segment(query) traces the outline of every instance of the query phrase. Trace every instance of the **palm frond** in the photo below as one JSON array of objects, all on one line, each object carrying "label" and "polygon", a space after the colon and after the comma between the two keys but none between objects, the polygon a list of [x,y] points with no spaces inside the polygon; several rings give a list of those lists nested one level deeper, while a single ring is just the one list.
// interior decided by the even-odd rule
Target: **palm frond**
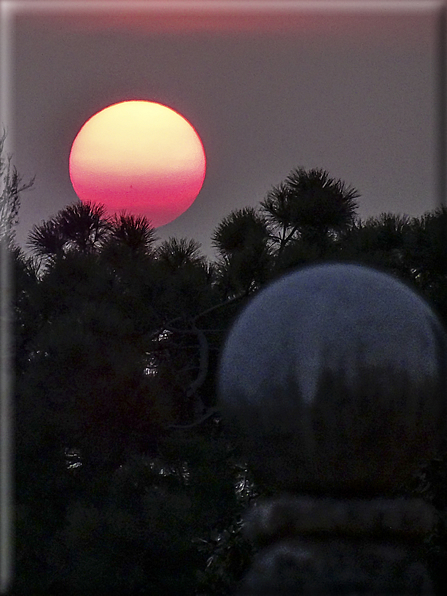
[{"label": "palm frond", "polygon": [[53,218],[38,225],[34,225],[29,234],[27,244],[36,256],[41,257],[50,257],[62,254],[66,243],[66,239],[57,223]]}]

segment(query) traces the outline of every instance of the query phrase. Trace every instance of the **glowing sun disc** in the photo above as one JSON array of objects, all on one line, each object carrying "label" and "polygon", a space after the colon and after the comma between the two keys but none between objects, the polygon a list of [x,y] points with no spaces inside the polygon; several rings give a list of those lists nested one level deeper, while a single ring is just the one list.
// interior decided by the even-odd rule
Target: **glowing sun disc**
[{"label": "glowing sun disc", "polygon": [[130,214],[147,216],[155,228],[169,223],[189,208],[201,190],[205,176],[206,160],[203,145],[195,129],[184,117],[165,105],[147,101],[137,100],[123,102],[112,105],[95,114],[81,128],[72,145],[69,160],[69,174],[74,189],[80,200],[104,204],[109,214],[124,211]]}]

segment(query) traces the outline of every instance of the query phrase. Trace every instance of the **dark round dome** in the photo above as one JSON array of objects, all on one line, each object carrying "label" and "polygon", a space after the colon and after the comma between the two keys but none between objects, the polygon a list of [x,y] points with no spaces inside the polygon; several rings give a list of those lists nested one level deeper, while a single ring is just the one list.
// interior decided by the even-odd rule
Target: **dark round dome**
[{"label": "dark round dome", "polygon": [[332,263],[306,267],[285,276],[257,294],[237,319],[227,338],[220,364],[218,387],[222,409],[256,471],[272,484],[286,489],[369,494],[391,490],[410,476],[421,461],[433,455],[445,428],[447,341],[444,329],[430,307],[415,291],[388,274],[361,265]]}]

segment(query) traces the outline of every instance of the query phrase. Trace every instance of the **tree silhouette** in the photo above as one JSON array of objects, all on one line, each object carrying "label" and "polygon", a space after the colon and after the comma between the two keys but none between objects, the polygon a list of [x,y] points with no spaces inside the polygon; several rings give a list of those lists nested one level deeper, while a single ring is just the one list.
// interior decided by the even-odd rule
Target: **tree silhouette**
[{"label": "tree silhouette", "polygon": [[324,251],[329,233],[340,232],[349,228],[353,223],[356,209],[358,205],[355,199],[360,196],[357,190],[346,186],[344,182],[330,177],[326,171],[321,169],[312,169],[307,171],[303,168],[297,168],[290,173],[284,181],[269,192],[265,200],[261,202],[261,208],[272,228],[272,237],[280,254],[288,242],[298,236],[303,239],[316,243]]},{"label": "tree silhouette", "polygon": [[190,265],[203,265],[205,261],[204,257],[199,254],[200,244],[194,240],[188,240],[184,238],[179,239],[171,237],[160,245],[156,251],[156,257],[159,263],[166,267],[167,271],[174,272],[182,267]]},{"label": "tree silhouette", "polygon": [[426,213],[419,218],[413,218],[410,223],[405,246],[405,259],[412,274],[412,278],[417,286],[432,303],[447,323],[447,208],[443,206],[431,212]]},{"label": "tree silhouette", "polygon": [[364,221],[357,219],[349,229],[340,234],[336,244],[340,258],[359,261],[374,266],[385,267],[392,272],[408,281],[413,279],[407,257],[407,248],[411,226],[409,216],[387,213],[383,213],[376,217],[370,217]]},{"label": "tree silhouette", "polygon": [[105,206],[79,202],[65,208],[54,217],[42,224],[33,226],[28,238],[28,244],[36,255],[47,260],[63,256],[73,250],[87,253],[97,250],[102,244],[108,235],[111,224],[105,216]]},{"label": "tree silhouette", "polygon": [[212,244],[217,251],[220,258],[217,264],[217,270],[218,284],[226,297],[232,297],[239,294],[248,294],[261,286],[268,278],[271,262],[268,227],[265,218],[253,208],[245,208],[233,211],[230,215],[224,218],[214,231],[212,237]]},{"label": "tree silhouette", "polygon": [[137,216],[130,214],[122,213],[113,217],[110,224],[108,239],[112,245],[117,245],[122,244],[130,249],[132,256],[151,253],[153,244],[156,240],[155,230],[148,219],[144,216]]},{"label": "tree silhouette", "polygon": [[[217,258],[211,262],[200,253],[200,246],[195,240],[171,238],[158,244],[149,220],[123,213],[107,219],[101,206],[74,204],[31,230],[30,238],[31,258],[18,248],[10,249],[15,272],[14,311],[16,362],[15,405],[16,418],[17,582],[12,596],[54,594],[130,592],[196,595],[200,593],[231,594],[253,551],[242,535],[242,516],[248,504],[264,490],[251,481],[251,471],[226,432],[216,399],[216,378],[221,349],[231,323],[255,292],[289,269],[320,260],[334,259],[366,262],[384,268],[414,284],[437,308],[447,322],[446,208],[413,219],[388,213],[363,221],[355,215],[357,193],[323,171],[298,168],[269,193],[258,209],[245,207],[228,214],[211,234]],[[445,489],[445,462],[438,463],[439,480],[426,479],[435,503],[441,503]],[[438,569],[446,558],[439,549]]]},{"label": "tree silhouette", "polygon": [[34,185],[35,177],[27,182],[23,182],[22,176],[18,173],[17,169],[12,163],[12,155],[4,156],[4,150],[6,138],[6,132],[4,132],[0,138],[0,187],[1,191],[0,198],[0,240],[5,238],[10,244],[13,240],[15,234],[14,227],[18,222],[18,216],[20,205],[20,194]]},{"label": "tree silhouette", "polygon": [[36,256],[45,259],[57,258],[59,256],[63,255],[66,240],[57,222],[53,220],[51,220],[38,225],[33,226],[28,238],[28,244],[31,248]]}]

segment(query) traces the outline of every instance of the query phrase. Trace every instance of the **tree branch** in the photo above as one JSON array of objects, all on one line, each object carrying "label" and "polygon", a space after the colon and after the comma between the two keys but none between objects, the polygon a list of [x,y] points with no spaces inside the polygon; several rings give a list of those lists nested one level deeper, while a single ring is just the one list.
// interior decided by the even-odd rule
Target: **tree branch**
[{"label": "tree branch", "polygon": [[195,380],[191,384],[188,388],[186,394],[188,398],[194,395],[204,382],[208,373],[209,355],[208,343],[205,335],[203,331],[199,329],[194,325],[193,330],[196,334],[198,339],[199,345],[199,372]]},{"label": "tree branch", "polygon": [[[172,325],[178,322],[186,320],[183,316],[178,316],[161,325],[158,329],[150,334],[148,339],[154,339],[165,331],[165,330],[180,333],[191,333],[196,334],[196,332],[188,330],[183,330],[173,329]],[[247,296],[243,293],[226,300],[216,305],[215,305],[196,315],[191,319],[192,324],[195,324],[198,319],[218,309],[233,303]]]}]

